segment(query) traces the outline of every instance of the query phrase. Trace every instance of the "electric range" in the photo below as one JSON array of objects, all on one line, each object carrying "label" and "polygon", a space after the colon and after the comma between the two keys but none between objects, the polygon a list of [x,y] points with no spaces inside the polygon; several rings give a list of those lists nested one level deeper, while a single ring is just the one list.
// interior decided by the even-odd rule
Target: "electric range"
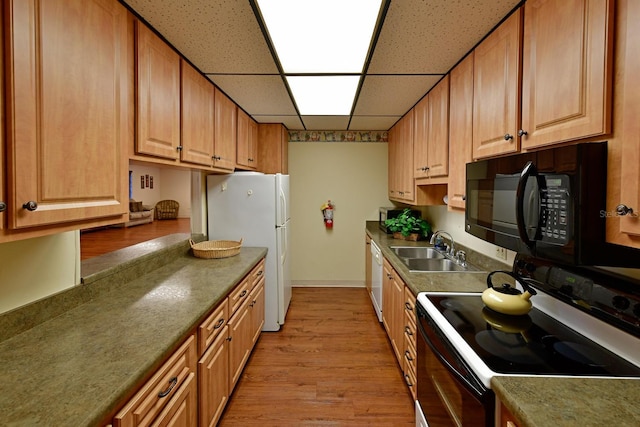
[{"label": "electric range", "polygon": [[[429,427],[459,423],[466,425],[493,425],[494,397],[489,380],[495,376],[540,376],[618,378],[640,379],[640,282],[601,269],[561,266],[534,258],[518,254],[511,270],[537,290],[537,295],[530,297],[534,307],[528,314],[517,316],[501,314],[485,306],[479,293],[418,293],[416,308],[418,331],[418,407],[426,413]],[[497,273],[493,275],[493,286],[514,280],[509,275]],[[515,281],[512,286],[523,288]]]}]

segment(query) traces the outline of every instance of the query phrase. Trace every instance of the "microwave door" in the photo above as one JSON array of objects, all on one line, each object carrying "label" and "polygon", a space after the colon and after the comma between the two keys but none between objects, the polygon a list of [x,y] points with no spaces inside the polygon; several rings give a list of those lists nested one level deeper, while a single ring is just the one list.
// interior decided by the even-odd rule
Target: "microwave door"
[{"label": "microwave door", "polygon": [[516,191],[516,222],[520,238],[527,247],[532,249],[535,241],[539,236],[540,232],[539,228],[540,212],[540,194],[537,171],[533,162],[529,161],[525,166],[520,176]]}]

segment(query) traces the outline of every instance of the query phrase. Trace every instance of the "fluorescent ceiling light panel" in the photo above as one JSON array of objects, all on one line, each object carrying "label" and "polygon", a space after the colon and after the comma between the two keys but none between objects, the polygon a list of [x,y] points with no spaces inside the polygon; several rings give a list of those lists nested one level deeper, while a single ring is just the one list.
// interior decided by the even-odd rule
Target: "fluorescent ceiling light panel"
[{"label": "fluorescent ceiling light panel", "polygon": [[301,115],[350,115],[352,106],[359,80],[359,76],[287,76],[287,81],[292,92]]},{"label": "fluorescent ceiling light panel", "polygon": [[285,74],[296,73],[362,73],[364,65],[381,5],[381,0],[257,0],[263,18]]}]

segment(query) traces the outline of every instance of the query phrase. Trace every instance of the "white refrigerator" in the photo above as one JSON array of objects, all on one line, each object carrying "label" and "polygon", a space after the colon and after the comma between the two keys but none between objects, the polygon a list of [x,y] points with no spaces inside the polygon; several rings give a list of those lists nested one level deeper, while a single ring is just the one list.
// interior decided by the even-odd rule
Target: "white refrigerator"
[{"label": "white refrigerator", "polygon": [[243,240],[242,246],[266,247],[268,249],[265,268],[265,323],[262,331],[277,331],[284,323],[286,314],[291,298],[291,286],[289,260],[289,176],[280,174],[265,174],[257,172],[238,172],[228,175],[207,175],[208,240]]}]

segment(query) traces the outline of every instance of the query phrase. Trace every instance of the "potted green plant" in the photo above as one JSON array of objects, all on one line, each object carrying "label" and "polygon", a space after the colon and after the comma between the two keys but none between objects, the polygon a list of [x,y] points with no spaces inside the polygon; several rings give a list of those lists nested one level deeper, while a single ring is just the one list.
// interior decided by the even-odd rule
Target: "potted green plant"
[{"label": "potted green plant", "polygon": [[394,238],[406,240],[421,240],[429,237],[431,233],[431,227],[429,223],[422,218],[412,215],[411,210],[407,208],[399,215],[397,217],[385,220],[385,224],[389,230],[393,232]]}]

